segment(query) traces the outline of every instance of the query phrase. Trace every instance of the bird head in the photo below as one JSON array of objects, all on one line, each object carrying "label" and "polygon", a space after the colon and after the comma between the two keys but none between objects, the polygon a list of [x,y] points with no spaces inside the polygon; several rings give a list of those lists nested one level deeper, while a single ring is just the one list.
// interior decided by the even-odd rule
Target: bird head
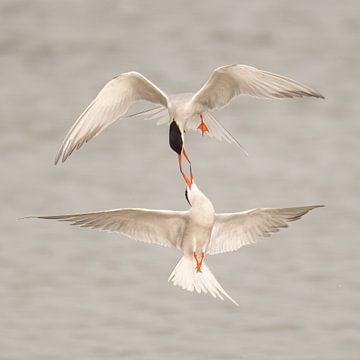
[{"label": "bird head", "polygon": [[185,193],[185,197],[187,201],[192,208],[205,209],[205,210],[210,208],[214,211],[213,205],[212,204],[208,198],[204,195],[194,182],[193,181],[191,188],[187,187],[186,188]]},{"label": "bird head", "polygon": [[177,123],[174,118],[170,124],[169,131],[169,144],[173,151],[175,151],[180,157],[183,147],[183,140],[182,133]]},{"label": "bird head", "polygon": [[193,180],[190,188],[188,185],[185,190],[185,197],[190,206],[192,206],[194,205],[194,201],[200,196],[200,194],[204,195],[202,193],[197,186]]}]

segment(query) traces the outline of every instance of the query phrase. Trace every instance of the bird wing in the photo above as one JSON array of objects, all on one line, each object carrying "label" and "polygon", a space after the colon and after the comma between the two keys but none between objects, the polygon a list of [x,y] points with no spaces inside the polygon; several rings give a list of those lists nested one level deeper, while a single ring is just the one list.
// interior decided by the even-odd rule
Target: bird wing
[{"label": "bird wing", "polygon": [[208,110],[221,108],[228,104],[232,98],[241,94],[245,94],[265,98],[287,98],[309,96],[320,98],[324,98],[319,92],[301,83],[286,77],[269,72],[260,70],[251,66],[234,64],[217,68],[199,91],[191,99],[190,104],[196,113],[204,112]]},{"label": "bird wing", "polygon": [[64,221],[69,221],[72,225],[113,232],[117,232],[134,239],[148,243],[158,244],[164,246],[178,246],[181,242],[186,225],[187,217],[187,212],[139,209],[117,209],[97,212],[78,214],[57,215],[53,216],[39,216],[36,218],[45,219],[50,219]]},{"label": "bird wing", "polygon": [[265,237],[269,237],[272,232],[276,232],[283,228],[288,226],[287,222],[298,220],[304,215],[314,208],[321,207],[322,205],[287,208],[262,208],[249,210],[244,212],[225,214],[216,214],[215,219],[215,223],[213,228],[207,253],[212,255],[237,250],[243,246],[254,243]]},{"label": "bird wing", "polygon": [[128,111],[129,106],[137,101],[143,100],[158,104],[166,108],[168,105],[168,99],[166,94],[142,75],[136,72],[128,72],[119,75],[108,82],[98,94],[96,97],[79,117],[68,132],[55,158],[55,165],[61,158],[63,163],[71,154],[75,149],[79,149],[83,144],[99,134],[100,132]]}]

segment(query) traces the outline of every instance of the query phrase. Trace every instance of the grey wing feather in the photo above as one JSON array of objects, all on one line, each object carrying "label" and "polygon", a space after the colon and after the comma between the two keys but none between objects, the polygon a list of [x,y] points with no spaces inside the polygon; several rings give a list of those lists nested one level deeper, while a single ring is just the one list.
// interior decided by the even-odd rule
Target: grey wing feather
[{"label": "grey wing feather", "polygon": [[167,95],[142,75],[136,72],[128,72],[120,75],[114,78],[107,83],[91,103],[79,117],[69,131],[64,140],[55,158],[55,165],[61,159],[63,163],[71,154],[74,150],[78,149],[85,143],[99,134],[103,130],[126,113],[132,103],[143,100],[158,104],[167,109],[168,103]]},{"label": "grey wing feather", "polygon": [[265,98],[288,98],[308,96],[319,98],[325,98],[319,92],[304,84],[286,77],[269,72],[260,70],[250,66],[236,64],[234,65],[229,65],[218,68],[213,72],[209,79],[204,85],[193,97],[191,101],[194,111],[198,113],[213,109],[218,109],[223,107],[229,103],[233,97],[244,94]]},{"label": "grey wing feather", "polygon": [[210,242],[207,253],[212,255],[220,253],[233,251],[237,250],[243,246],[254,243],[261,239],[268,237],[274,232],[286,227],[288,222],[294,221],[299,219],[311,210],[323,206],[321,205],[300,207],[288,208],[263,208],[255,209],[243,212],[227,214],[216,214],[214,227],[211,236]]},{"label": "grey wing feather", "polygon": [[64,221],[69,221],[72,225],[76,225],[83,227],[120,233],[136,240],[166,246],[177,246],[181,241],[186,225],[186,212],[139,209],[117,209],[97,212],[78,214],[59,215],[49,216],[39,216],[36,218],[44,219],[48,219]]}]

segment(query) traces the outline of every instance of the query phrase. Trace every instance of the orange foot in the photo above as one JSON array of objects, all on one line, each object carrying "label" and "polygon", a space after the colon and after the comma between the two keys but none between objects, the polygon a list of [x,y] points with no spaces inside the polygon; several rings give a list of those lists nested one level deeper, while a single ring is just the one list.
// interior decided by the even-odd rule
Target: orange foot
[{"label": "orange foot", "polygon": [[204,134],[204,133],[209,131],[208,127],[207,126],[204,121],[203,116],[204,115],[200,114],[201,121],[198,127],[198,128],[202,133],[203,136]]},{"label": "orange foot", "polygon": [[202,253],[201,260],[199,261],[195,252],[194,253],[194,257],[196,261],[196,268],[197,272],[198,272],[202,273],[201,268],[204,257],[204,253]]}]

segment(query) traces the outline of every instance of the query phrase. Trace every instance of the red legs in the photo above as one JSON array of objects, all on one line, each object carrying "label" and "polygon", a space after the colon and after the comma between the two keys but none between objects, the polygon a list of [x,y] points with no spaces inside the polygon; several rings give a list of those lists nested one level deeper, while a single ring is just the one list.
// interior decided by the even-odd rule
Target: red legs
[{"label": "red legs", "polygon": [[[183,147],[180,155],[178,155],[178,159],[179,163],[180,171],[186,183],[190,190],[193,182],[193,177],[191,163],[189,157],[188,157],[184,147]],[[190,178],[188,178],[185,174],[182,169],[182,156],[183,154],[185,158],[188,162],[190,167]]]},{"label": "red legs", "polygon": [[198,128],[202,133],[202,137],[204,134],[204,133],[209,131],[209,130],[206,124],[205,125],[203,114],[200,113],[199,116],[200,114],[201,121],[198,127]]},{"label": "red legs", "polygon": [[199,273],[203,272],[201,270],[202,263],[204,258],[204,253],[202,253],[200,261],[199,261],[195,252],[194,253],[194,257],[196,261],[196,268],[197,272],[201,272]]}]

